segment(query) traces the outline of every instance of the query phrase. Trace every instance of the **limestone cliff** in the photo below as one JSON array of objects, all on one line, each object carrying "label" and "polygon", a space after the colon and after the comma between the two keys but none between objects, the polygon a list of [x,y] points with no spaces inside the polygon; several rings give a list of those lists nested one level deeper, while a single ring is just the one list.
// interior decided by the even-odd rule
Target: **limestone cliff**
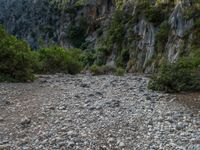
[{"label": "limestone cliff", "polygon": [[190,48],[190,42],[193,36],[192,30],[194,26],[194,17],[198,18],[200,16],[188,16],[192,12],[188,12],[195,4],[198,9],[199,7],[199,1],[185,0],[146,0],[142,1],[136,0],[65,0],[35,0],[31,1],[27,0],[0,0],[0,23],[4,25],[8,32],[15,35],[19,38],[25,39],[35,50],[42,45],[58,44],[64,47],[77,47],[87,51],[95,51],[95,61],[92,63],[106,64],[125,67],[130,72],[142,72],[149,73],[155,71],[158,66],[164,61],[174,62],[183,54],[187,54]]}]

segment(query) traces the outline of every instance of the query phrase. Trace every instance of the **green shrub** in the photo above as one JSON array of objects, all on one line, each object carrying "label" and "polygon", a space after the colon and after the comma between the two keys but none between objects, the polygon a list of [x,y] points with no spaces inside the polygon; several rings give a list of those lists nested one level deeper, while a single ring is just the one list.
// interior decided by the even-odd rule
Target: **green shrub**
[{"label": "green shrub", "polygon": [[98,48],[97,47],[96,51],[103,54],[105,56],[110,56],[108,55],[112,52],[110,51],[109,50],[109,49],[103,46]]},{"label": "green shrub", "polygon": [[67,58],[69,58],[68,63],[68,73],[71,74],[75,74],[80,73],[83,68],[82,55],[82,51],[79,49],[68,49],[68,51],[66,52],[69,57]]},{"label": "green shrub", "polygon": [[96,57],[95,64],[97,64],[99,66],[105,65],[106,63],[107,58],[109,55],[110,54],[109,49],[103,47],[97,48],[96,48],[95,52],[96,50]]},{"label": "green shrub", "polygon": [[97,66],[99,65],[94,65],[90,67],[90,72],[94,74],[92,75],[101,75],[110,74],[114,74],[118,76],[123,76],[125,74],[125,70],[123,68],[119,67],[117,68],[107,65]]},{"label": "green shrub", "polygon": [[0,74],[0,82],[19,82],[19,80],[15,79],[12,77],[8,75],[2,74]]},{"label": "green shrub", "polygon": [[116,69],[115,75],[119,76],[123,76],[125,74],[125,70],[122,68],[120,67]]},{"label": "green shrub", "polygon": [[40,60],[40,55],[38,51],[32,51],[32,57],[34,61],[33,62],[32,68],[34,73],[40,73],[42,69],[42,62]]},{"label": "green shrub", "polygon": [[166,41],[168,40],[169,30],[170,32],[170,27],[166,21],[164,22],[160,25],[159,31],[156,33],[155,37],[156,41],[156,45],[155,45],[157,52],[163,52],[165,49]]},{"label": "green shrub", "polygon": [[150,23],[151,21],[154,25],[158,25],[163,21],[164,17],[164,14],[162,14],[162,11],[155,7],[148,7],[150,8],[146,9],[144,13],[145,13],[145,16]]},{"label": "green shrub", "polygon": [[188,57],[186,57],[181,59],[176,63],[169,64],[171,63],[165,64],[163,65],[160,70],[157,74],[153,76],[149,83],[148,87],[151,89],[160,91],[173,92],[183,91],[190,90],[200,90],[200,50],[196,50]]},{"label": "green shrub", "polygon": [[89,66],[93,65],[96,58],[95,50],[87,49],[89,50],[86,50],[84,51],[82,59],[84,66]]},{"label": "green shrub", "polygon": [[130,17],[129,18],[128,14],[121,10],[117,10],[113,13],[111,21],[107,29],[107,35],[105,39],[105,44],[109,49],[114,44],[112,43],[117,43],[119,47],[123,41],[123,40],[125,33],[124,26],[127,21],[128,21]]},{"label": "green shrub", "polygon": [[41,65],[40,70],[41,73],[56,73],[60,72],[64,73],[75,74],[80,72],[82,68],[81,55],[81,51],[77,49],[70,49],[66,50],[60,47],[55,46],[48,48],[44,48],[40,50],[39,51],[39,60]]},{"label": "green shrub", "polygon": [[125,64],[122,57],[120,56],[118,56],[116,60],[116,66],[119,67],[125,67]]},{"label": "green shrub", "polygon": [[195,20],[193,29],[192,34],[193,32],[192,44],[191,42],[192,46],[192,47],[197,48],[199,48],[200,46],[200,41],[199,43],[200,35],[200,18],[199,18]]},{"label": "green shrub", "polygon": [[90,67],[90,72],[91,72],[95,75],[100,75],[104,74],[104,72],[101,66],[93,65]]},{"label": "green shrub", "polygon": [[189,7],[185,8],[183,13],[184,19],[188,20],[192,18],[196,18],[195,19],[200,17],[200,8],[198,2],[194,3],[196,2],[192,3]]},{"label": "green shrub", "polygon": [[116,62],[116,66],[119,67],[124,68],[129,60],[129,55],[130,57],[129,50],[127,48],[123,48],[125,49],[122,49],[119,56],[117,57]]},{"label": "green shrub", "polygon": [[163,2],[156,5],[148,0],[137,1],[137,6],[135,10],[134,19],[136,22],[141,17],[145,17],[146,19],[147,20],[152,23],[156,26],[160,25],[163,21],[167,19],[171,13],[172,9],[175,7],[171,5],[171,2],[167,3],[163,3]]},{"label": "green shrub", "polygon": [[84,34],[85,34],[83,29],[77,26],[73,25],[69,27],[68,32],[68,37],[73,46],[74,46],[79,48],[82,44],[83,42],[84,44],[85,40]]},{"label": "green shrub", "polygon": [[27,43],[21,40],[18,40],[17,38],[6,33],[2,27],[0,27],[0,69],[1,79],[2,81],[4,76],[5,77],[4,80],[9,79],[9,81],[12,81],[11,78],[16,81],[20,81],[24,82],[29,80],[33,80],[34,78],[32,67],[34,60],[32,56],[32,52],[30,48]]},{"label": "green shrub", "polygon": [[72,22],[68,28],[68,38],[73,46],[77,48],[80,48],[85,42],[86,33],[88,28],[88,25],[86,19],[87,18],[81,17],[76,23]]},{"label": "green shrub", "polygon": [[95,75],[99,75],[108,74],[115,73],[116,72],[116,68],[112,67],[113,66],[104,65],[102,66],[94,65],[90,67],[90,71]]}]

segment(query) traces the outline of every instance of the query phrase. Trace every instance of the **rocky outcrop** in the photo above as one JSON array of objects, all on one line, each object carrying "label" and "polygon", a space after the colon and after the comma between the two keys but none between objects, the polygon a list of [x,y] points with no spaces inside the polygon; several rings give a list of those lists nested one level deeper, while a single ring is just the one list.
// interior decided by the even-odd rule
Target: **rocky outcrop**
[{"label": "rocky outcrop", "polygon": [[[20,0],[1,0],[0,5],[0,23],[4,25],[8,32],[15,35],[19,38],[25,39],[32,47],[37,49],[40,45],[59,44],[64,47],[73,47],[77,45],[79,46],[84,43],[87,49],[94,49],[100,45],[101,45],[101,39],[105,37],[113,12],[118,8],[121,1],[107,0],[88,0],[84,1],[76,0],[61,1],[51,0],[52,1],[44,0],[36,0],[32,1]],[[124,24],[124,29],[126,32],[122,45],[122,49],[125,48],[129,50],[129,60],[127,60],[125,65],[128,71],[132,72],[139,71],[143,71],[147,73],[155,71],[155,60],[151,60],[159,53],[156,48],[156,36],[159,31],[159,26],[150,21],[144,16],[139,16],[136,22],[129,26],[133,32],[128,32],[128,27]],[[184,17],[185,9],[191,5],[191,0],[185,0],[183,1],[177,1],[170,9],[172,10],[167,21],[170,28],[168,40],[167,39],[164,46],[164,53],[161,55],[170,62],[174,62],[179,58],[180,54],[183,50],[186,51],[189,43],[183,39],[186,32],[192,28],[193,24],[193,19],[187,20]],[[135,17],[137,13],[135,11],[139,4],[134,2],[124,1],[124,5],[120,5],[121,10]],[[107,59],[106,64],[115,65],[120,53],[117,47],[117,43],[113,43],[112,49],[110,49],[110,56],[106,56]],[[150,0],[155,7],[168,1],[160,1],[158,2]],[[130,34],[137,37],[138,39],[127,40]],[[72,33],[72,29],[76,30],[76,33]]]},{"label": "rocky outcrop", "polygon": [[166,46],[167,48],[168,56],[168,61],[170,62],[174,62],[178,59],[180,51],[183,50],[184,44],[185,44],[183,39],[182,39],[187,31],[189,31],[193,26],[193,20],[185,20],[183,15],[184,11],[184,9],[187,9],[187,6],[190,5],[189,1],[178,2],[174,10],[169,19],[169,23],[173,32],[172,33],[169,38],[169,40]]},{"label": "rocky outcrop", "polygon": [[141,68],[145,68],[146,65],[148,61],[152,58],[155,53],[155,29],[153,25],[145,20],[142,19],[135,27],[135,33],[141,36],[141,40],[139,42],[137,47],[138,47],[142,54],[143,53],[145,55],[143,60],[142,61],[142,57],[138,57],[140,58],[139,62],[140,62],[137,67],[137,70]]},{"label": "rocky outcrop", "polygon": [[58,9],[46,0],[39,1],[39,0],[30,1],[22,0],[12,0],[10,1],[4,0],[1,1],[0,10],[1,14],[0,21],[5,27],[9,33],[16,35],[19,38],[25,39],[34,48],[38,48],[39,46],[39,42],[43,42],[47,43],[51,41],[53,42],[57,42],[59,22],[60,22],[60,13]]}]

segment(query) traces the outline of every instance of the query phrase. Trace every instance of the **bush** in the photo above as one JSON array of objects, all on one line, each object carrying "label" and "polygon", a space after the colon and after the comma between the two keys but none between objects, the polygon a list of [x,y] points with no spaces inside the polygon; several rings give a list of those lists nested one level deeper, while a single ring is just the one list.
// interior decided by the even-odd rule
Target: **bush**
[{"label": "bush", "polygon": [[162,22],[164,18],[164,14],[162,14],[162,11],[155,7],[149,7],[149,8],[144,11],[146,12],[144,12],[146,17],[148,21],[153,23],[154,25],[158,25]]},{"label": "bush", "polygon": [[123,49],[121,52],[121,56],[123,60],[123,62],[128,62],[130,54],[129,55],[129,50],[127,49]]},{"label": "bush", "polygon": [[138,1],[137,6],[135,10],[134,20],[136,21],[141,17],[145,17],[148,21],[152,23],[156,26],[160,25],[163,21],[167,19],[171,13],[172,8],[174,8],[175,7],[171,5],[171,2],[165,3],[158,3],[158,0],[156,5],[148,0],[141,0],[143,1]]},{"label": "bush", "polygon": [[90,71],[94,74],[92,75],[99,75],[110,74],[114,74],[118,76],[123,76],[125,72],[126,71],[122,68],[121,67],[117,68],[107,65],[97,66],[99,65],[94,65],[90,67]]},{"label": "bush", "polygon": [[127,22],[129,20],[130,16],[128,16],[128,14],[121,10],[116,10],[113,14],[109,25],[108,26],[107,31],[107,35],[105,39],[105,44],[109,49],[114,44],[112,43],[117,43],[119,47],[123,41],[125,34],[124,26]]},{"label": "bush", "polygon": [[40,60],[40,55],[38,51],[32,51],[32,57],[34,61],[33,62],[32,68],[34,73],[40,73],[42,69],[42,62]]},{"label": "bush", "polygon": [[90,68],[90,72],[91,72],[95,75],[100,75],[104,74],[103,68],[99,66],[95,65],[92,65]]},{"label": "bush", "polygon": [[81,51],[77,49],[70,49],[66,50],[60,47],[54,46],[49,48],[44,48],[40,50],[39,51],[39,61],[41,66],[37,67],[38,68],[40,73],[62,73],[60,72],[64,73],[75,74],[80,72],[82,68],[81,55]]},{"label": "bush", "polygon": [[20,82],[16,79],[15,79],[8,75],[2,74],[0,74],[0,82]]},{"label": "bush", "polygon": [[192,34],[193,32],[192,44],[191,42],[192,46],[192,47],[199,48],[200,46],[199,37],[200,39],[200,18],[199,18],[195,20],[193,29]]},{"label": "bush", "polygon": [[94,62],[96,58],[95,52],[96,51],[92,49],[88,49],[84,51],[82,59],[84,66],[89,66],[93,65]]},{"label": "bush", "polygon": [[168,39],[170,28],[169,24],[165,21],[160,25],[160,28],[158,32],[156,33],[155,37],[156,41],[156,45],[154,46],[156,46],[156,50],[159,52],[163,52],[165,48],[166,42]]},{"label": "bush", "polygon": [[160,72],[153,76],[153,77],[150,81],[148,87],[153,90],[163,91],[170,92],[176,92],[190,90],[200,90],[200,50],[196,50],[194,54],[193,52],[189,57],[186,57],[181,59],[176,63],[169,64],[165,64],[161,67]]},{"label": "bush", "polygon": [[99,75],[108,74],[115,73],[116,72],[116,68],[112,67],[113,66],[104,65],[100,66],[96,65],[94,65],[90,67],[90,71],[95,75]]},{"label": "bush", "polygon": [[34,60],[32,56],[32,52],[30,48],[27,43],[21,40],[18,40],[17,38],[6,33],[2,27],[0,27],[0,74],[1,78],[0,81],[7,81],[5,80],[12,81],[20,81],[24,82],[30,80],[32,81],[34,78],[32,67]]},{"label": "bush", "polygon": [[120,67],[116,69],[115,75],[119,76],[123,76],[125,74],[125,70],[122,68]]},{"label": "bush", "polygon": [[196,4],[195,2],[193,3],[188,7],[186,9],[185,8],[183,13],[184,19],[189,20],[193,18],[195,19],[200,17],[200,8],[198,2]]},{"label": "bush", "polygon": [[82,17],[75,23],[72,22],[69,26],[68,29],[67,33],[68,31],[68,38],[73,46],[77,48],[80,48],[82,45],[83,44],[85,43],[86,33],[87,33],[88,25],[86,20],[87,19]]}]

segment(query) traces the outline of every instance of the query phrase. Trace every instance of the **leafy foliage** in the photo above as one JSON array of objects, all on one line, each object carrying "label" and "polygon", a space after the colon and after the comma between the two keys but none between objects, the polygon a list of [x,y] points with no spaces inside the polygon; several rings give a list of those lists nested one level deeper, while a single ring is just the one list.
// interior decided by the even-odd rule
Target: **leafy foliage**
[{"label": "leafy foliage", "polygon": [[125,70],[122,68],[120,67],[116,69],[115,75],[119,76],[123,76],[125,74]]},{"label": "leafy foliage", "polygon": [[142,16],[143,17],[144,17],[150,22],[157,26],[159,25],[165,20],[169,17],[170,13],[171,12],[173,7],[171,6],[175,4],[171,2],[165,3],[157,2],[157,5],[156,5],[152,3],[148,0],[141,0],[143,1],[138,1],[138,3],[137,5],[135,14],[136,18],[138,18]]},{"label": "leafy foliage", "polygon": [[192,47],[197,48],[199,48],[200,46],[200,41],[199,43],[200,35],[200,18],[199,18],[195,20],[195,22],[193,30],[194,35],[192,41]]},{"label": "leafy foliage", "polygon": [[84,51],[82,57],[82,61],[84,65],[85,66],[89,66],[93,65],[96,58],[95,50],[91,49],[88,49]]},{"label": "leafy foliage", "polygon": [[149,88],[154,90],[170,92],[174,92],[190,90],[200,90],[200,49],[196,50],[188,57],[185,57],[179,60],[178,62],[170,64],[171,63],[167,63],[163,65],[158,73],[150,80],[149,84]]},{"label": "leafy foliage", "polygon": [[116,68],[112,67],[113,66],[104,65],[100,66],[96,65],[94,65],[90,67],[90,71],[95,75],[99,75],[108,74],[114,72],[115,72]]},{"label": "leafy foliage", "polygon": [[155,37],[156,41],[156,48],[157,52],[163,52],[165,48],[166,42],[168,40],[169,30],[170,32],[170,27],[167,22],[163,22],[160,26],[160,28],[158,32],[157,32]]},{"label": "leafy foliage", "polygon": [[27,44],[27,43],[21,40],[18,40],[17,38],[6,33],[2,26],[1,28],[0,26],[0,69],[1,81],[9,79],[10,82],[11,77],[13,80],[11,81],[23,81],[23,82],[34,79],[32,67],[34,61],[33,59],[31,50]]},{"label": "leafy foliage", "polygon": [[[77,23],[72,22],[68,29],[68,38],[74,47],[78,48],[82,47],[81,46],[85,41],[85,37],[88,26],[88,25],[85,18],[81,17],[78,21]],[[77,24],[79,25],[76,25]]]},{"label": "leafy foliage", "polygon": [[108,27],[107,31],[107,35],[105,39],[105,45],[109,48],[111,47],[113,43],[117,43],[119,46],[123,41],[123,39],[125,34],[124,25],[126,21],[127,23],[128,19],[127,13],[123,12],[125,11],[120,10],[116,10],[113,14],[112,19]]},{"label": "leafy foliage", "polygon": [[126,71],[122,68],[121,67],[117,68],[107,65],[97,66],[99,65],[94,65],[90,67],[90,71],[94,74],[92,75],[101,75],[110,74],[114,74],[118,76],[123,76],[125,72]]},{"label": "leafy foliage", "polygon": [[60,72],[72,74],[75,74],[80,72],[82,68],[81,55],[81,51],[77,49],[70,49],[66,50],[62,48],[57,46],[54,46],[52,47],[40,49],[38,53],[39,53],[38,57],[40,66],[36,68],[39,68],[39,72],[42,73],[56,73]]}]

